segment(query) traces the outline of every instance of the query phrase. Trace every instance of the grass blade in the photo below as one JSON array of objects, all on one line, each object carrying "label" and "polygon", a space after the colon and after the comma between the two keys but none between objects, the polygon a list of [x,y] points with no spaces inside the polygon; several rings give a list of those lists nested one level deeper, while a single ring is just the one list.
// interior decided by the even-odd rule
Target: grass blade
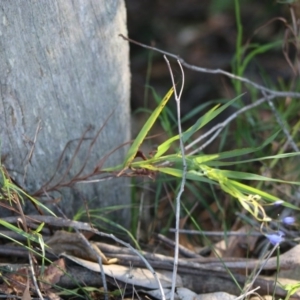
[{"label": "grass blade", "polygon": [[[232,104],[238,99],[242,96],[239,96],[229,101],[225,104],[220,107],[217,105],[215,106],[205,114],[197,120],[197,122],[182,134],[182,139],[184,143],[196,132],[203,127]],[[157,158],[161,156],[169,149],[171,145],[174,141],[179,140],[179,135],[176,135],[158,146],[157,152],[154,157]]]},{"label": "grass blade", "polygon": [[134,159],[138,150],[139,150],[140,146],[144,140],[156,120],[172,95],[173,93],[173,88],[171,88],[165,96],[159,105],[153,112],[146,122],[136,138],[130,148],[125,159],[125,161],[123,167],[124,169],[128,167]]}]

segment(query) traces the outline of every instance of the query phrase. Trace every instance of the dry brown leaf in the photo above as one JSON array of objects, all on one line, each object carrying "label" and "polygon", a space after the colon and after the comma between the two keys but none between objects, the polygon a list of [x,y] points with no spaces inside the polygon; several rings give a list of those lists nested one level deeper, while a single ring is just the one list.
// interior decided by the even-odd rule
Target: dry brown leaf
[{"label": "dry brown leaf", "polygon": [[49,290],[49,291],[46,292],[46,296],[51,300],[60,300],[61,299],[59,295],[56,294]]},{"label": "dry brown leaf", "polygon": [[[248,251],[252,249],[256,243],[258,236],[254,236],[248,235],[247,237],[247,233],[251,232],[251,227],[246,225],[236,231],[242,234],[239,236],[230,236],[226,239],[228,240],[223,240],[215,244],[215,250],[219,257],[234,257],[238,258],[246,256]],[[215,256],[214,252],[212,252],[212,255]]]},{"label": "dry brown leaf", "polygon": [[22,300],[31,300],[31,297],[29,289],[29,277],[27,280],[26,287],[24,291],[22,296]]},{"label": "dry brown leaf", "polygon": [[58,260],[52,263],[52,264],[48,266],[43,275],[40,279],[41,283],[41,289],[45,291],[49,289],[60,280],[61,276],[63,276],[65,274],[66,270],[65,266],[65,262],[63,258],[62,258]]},{"label": "dry brown leaf", "polygon": [[18,295],[24,294],[25,289],[26,289],[28,278],[28,269],[26,268],[22,268],[13,273],[9,274],[6,279],[6,283],[3,283],[0,287],[0,291],[1,291],[6,294],[10,294],[14,293]]}]

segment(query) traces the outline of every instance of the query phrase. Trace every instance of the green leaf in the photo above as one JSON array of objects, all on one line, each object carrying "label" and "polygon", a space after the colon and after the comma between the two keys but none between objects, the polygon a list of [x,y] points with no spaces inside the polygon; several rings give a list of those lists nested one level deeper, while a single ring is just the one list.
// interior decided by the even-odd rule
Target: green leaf
[{"label": "green leaf", "polygon": [[33,202],[39,207],[43,209],[50,214],[55,217],[56,217],[55,213],[53,212],[47,207],[33,197],[28,194],[21,189],[15,186],[14,185],[14,190],[18,192],[19,195],[22,199],[22,194],[29,198]]},{"label": "green leaf", "polygon": [[300,283],[293,283],[295,284],[291,284],[281,285],[283,289],[287,291],[287,294],[285,300],[289,300],[291,296],[292,295],[297,292],[297,291],[300,287]]},{"label": "green leaf", "polygon": [[259,45],[254,48],[256,49],[251,50],[247,56],[244,58],[240,71],[242,75],[245,71],[247,67],[247,66],[253,58],[259,54],[261,54],[273,49],[277,47],[282,45],[282,40],[278,40],[280,41],[277,41],[263,45]]},{"label": "green leaf", "polygon": [[[0,219],[0,225],[1,225],[14,232],[32,241],[37,243],[38,242],[38,238],[34,235],[28,233],[13,225],[5,221]],[[0,233],[0,235],[6,236],[5,235]]]},{"label": "green leaf", "polygon": [[157,167],[150,164],[143,164],[143,168],[164,173],[170,175],[174,177],[177,177],[182,178],[183,174],[183,173],[182,169],[171,168],[167,167]]},{"label": "green leaf", "polygon": [[[183,170],[181,168],[177,169],[178,168],[162,167],[156,167],[152,165],[148,164],[150,165],[143,165],[143,168],[148,169],[153,171],[157,171],[163,173],[173,176],[173,177],[182,178],[183,174]],[[215,184],[215,182],[204,176],[202,172],[198,172],[194,170],[193,170],[186,172],[186,178],[190,180],[199,181]]]},{"label": "green leaf", "polygon": [[[230,180],[230,183],[238,189],[247,193],[252,194],[256,194],[271,202],[275,202],[281,199],[272,195],[268,193],[255,188],[241,183],[233,180]],[[285,201],[282,204],[283,206],[291,208],[291,209],[300,210],[300,208]]]},{"label": "green leaf", "polygon": [[[215,154],[205,155],[200,155],[194,159],[196,163],[200,164],[217,159],[225,159],[233,157],[241,156],[247,154],[255,152],[263,148],[269,144],[275,139],[279,132],[279,131],[272,135],[260,146],[256,148],[246,148],[227,151]],[[209,165],[213,165],[213,162],[212,164]]]},{"label": "green leaf", "polygon": [[280,159],[290,157],[299,156],[300,154],[300,153],[296,152],[292,152],[294,153],[289,153],[277,154],[272,156],[268,156],[251,159],[245,160],[236,161],[232,162],[225,162],[217,161],[207,162],[206,164],[210,166],[228,166],[238,164],[242,164],[252,162],[267,160],[274,159]]},{"label": "green leaf", "polygon": [[[217,105],[210,110],[203,116],[198,119],[196,123],[183,133],[182,136],[183,143],[184,143],[196,132],[208,123],[228,107],[234,102],[242,96],[243,95],[241,95],[229,101],[225,104],[220,107]],[[161,156],[169,149],[171,145],[174,141],[179,140],[179,135],[176,135],[158,146],[157,152],[154,157],[157,158]]]},{"label": "green leaf", "polygon": [[[131,166],[134,168],[144,168],[148,165],[150,164],[156,167],[159,167],[159,164],[164,163],[166,167],[166,165],[171,166],[169,165],[180,164],[182,167],[182,156],[178,154],[173,154],[169,155],[163,156],[159,158],[152,158],[145,160],[136,161],[132,162]],[[194,163],[191,157],[187,156],[186,158],[186,162],[190,165],[194,165]]]},{"label": "green leaf", "polygon": [[40,233],[41,231],[44,227],[45,223],[43,222],[42,222],[35,231],[35,233]]},{"label": "green leaf", "polygon": [[130,148],[125,159],[124,163],[123,168],[127,168],[131,163],[134,159],[141,145],[154,123],[165,106],[172,95],[173,93],[173,88],[171,88],[165,96],[158,107],[156,108],[146,122],[136,138]]},{"label": "green leaf", "polygon": [[289,184],[300,185],[300,182],[287,181],[278,179],[274,179],[269,177],[261,176],[261,175],[243,172],[226,170],[220,170],[225,177],[232,178],[242,180],[248,180],[263,181],[285,183]]}]

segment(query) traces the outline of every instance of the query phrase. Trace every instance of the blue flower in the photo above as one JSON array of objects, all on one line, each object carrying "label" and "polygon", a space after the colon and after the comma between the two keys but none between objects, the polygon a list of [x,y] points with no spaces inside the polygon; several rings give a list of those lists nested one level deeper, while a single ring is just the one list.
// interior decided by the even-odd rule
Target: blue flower
[{"label": "blue flower", "polygon": [[284,201],[282,200],[278,200],[274,202],[273,205],[278,206],[284,203]]},{"label": "blue flower", "polygon": [[270,234],[265,234],[266,238],[267,237],[271,244],[275,246],[275,245],[279,245],[280,243],[284,241],[284,237],[282,236],[286,235],[281,231],[276,232],[278,233]]},{"label": "blue flower", "polygon": [[295,223],[295,218],[291,216],[286,216],[288,217],[284,217],[282,220],[283,223],[287,225],[291,225]]}]

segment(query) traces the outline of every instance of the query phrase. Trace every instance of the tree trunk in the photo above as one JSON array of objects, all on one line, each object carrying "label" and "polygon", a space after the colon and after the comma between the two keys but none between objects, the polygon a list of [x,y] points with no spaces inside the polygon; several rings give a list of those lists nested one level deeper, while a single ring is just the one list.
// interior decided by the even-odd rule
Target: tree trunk
[{"label": "tree trunk", "polygon": [[[89,158],[82,175],[92,172],[102,157],[113,149],[130,139],[129,104],[130,85],[129,54],[128,44],[117,35],[121,33],[126,34],[126,12],[123,0],[38,0],[9,0],[0,2],[0,67],[1,71],[0,82],[0,123],[1,155],[4,165],[15,180],[30,193],[38,190],[55,174],[54,180],[44,188],[48,189],[60,182],[66,183],[80,170],[87,154]],[[89,208],[99,209],[109,206],[129,204],[130,194],[128,181],[123,178],[95,183],[78,183],[71,189],[67,188],[59,189],[61,200],[58,205],[69,216],[73,216],[86,200]],[[123,147],[106,160],[105,166],[113,166],[121,163],[127,150]],[[125,225],[129,219],[129,209],[117,213],[118,221]],[[112,112],[111,116],[89,153],[90,146],[93,138]],[[58,170],[57,164],[67,143],[69,143]],[[89,127],[90,129],[81,144],[78,140]],[[57,191],[49,195],[57,197]],[[79,153],[75,147],[81,145]],[[69,175],[62,178],[66,170]],[[70,162],[73,168],[67,170]],[[72,156],[75,152],[75,158],[72,162]]]}]

